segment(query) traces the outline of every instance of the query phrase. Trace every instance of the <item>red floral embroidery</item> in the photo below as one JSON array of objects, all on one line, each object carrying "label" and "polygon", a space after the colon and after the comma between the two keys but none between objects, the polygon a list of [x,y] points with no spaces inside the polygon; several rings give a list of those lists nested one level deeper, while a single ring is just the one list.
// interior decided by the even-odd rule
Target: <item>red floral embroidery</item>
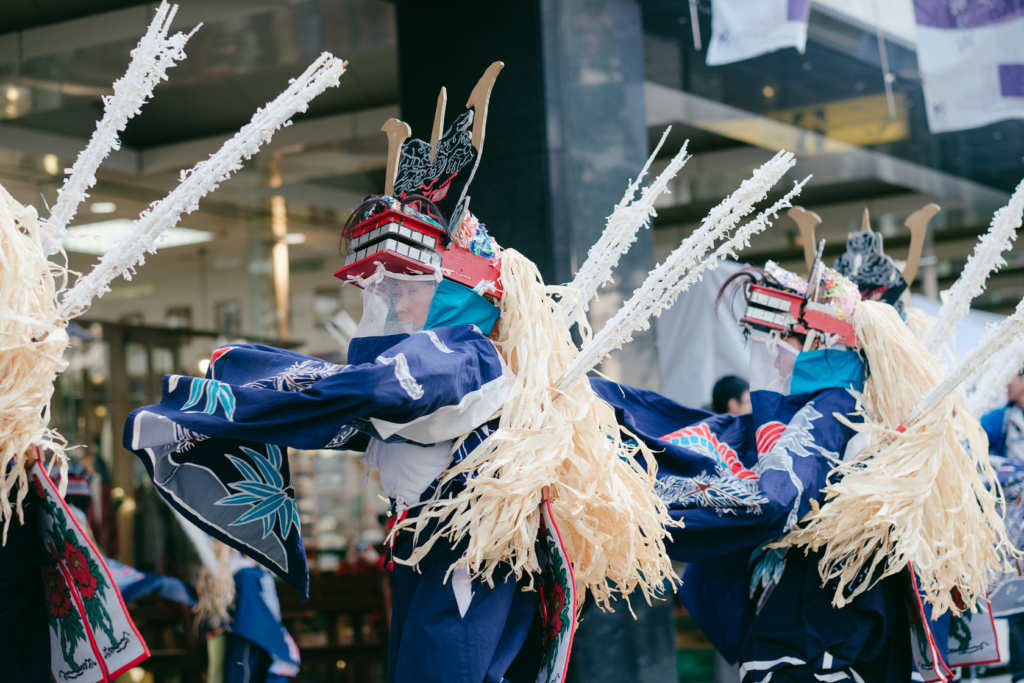
[{"label": "red floral embroidery", "polygon": [[547,615],[546,630],[547,641],[551,642],[555,640],[563,628],[562,614],[566,599],[564,587],[556,582],[549,592],[545,599]]},{"label": "red floral embroidery", "polygon": [[67,617],[71,611],[71,598],[64,577],[57,568],[49,565],[43,565],[42,570],[44,592],[49,608],[50,615],[57,618]]},{"label": "red floral embroidery", "polygon": [[82,552],[74,546],[67,544],[64,550],[64,561],[73,580],[80,592],[83,599],[91,599],[95,594],[97,587],[97,582],[91,571],[88,561]]}]

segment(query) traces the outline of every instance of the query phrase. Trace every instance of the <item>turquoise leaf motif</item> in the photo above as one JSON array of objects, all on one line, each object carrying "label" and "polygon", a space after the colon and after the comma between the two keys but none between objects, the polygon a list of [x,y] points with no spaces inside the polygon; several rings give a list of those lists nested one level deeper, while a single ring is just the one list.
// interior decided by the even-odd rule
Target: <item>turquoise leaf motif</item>
[{"label": "turquoise leaf motif", "polygon": [[202,409],[202,413],[213,415],[218,405],[222,407],[227,420],[232,421],[236,405],[236,401],[232,391],[230,385],[214,380],[198,378],[192,380],[190,387],[189,398],[180,410],[185,411],[190,408],[199,407],[200,403],[206,401]]},{"label": "turquoise leaf motif", "polygon": [[230,488],[238,492],[217,501],[216,505],[252,505],[250,509],[230,525],[232,526],[262,521],[264,538],[272,532],[276,521],[280,523],[282,538],[287,538],[293,525],[298,525],[299,516],[295,500],[284,490],[284,481],[279,470],[283,460],[280,448],[268,443],[266,455],[247,447],[240,448],[251,460],[255,468],[242,458],[228,454],[226,455],[243,477],[242,481],[230,483]]}]

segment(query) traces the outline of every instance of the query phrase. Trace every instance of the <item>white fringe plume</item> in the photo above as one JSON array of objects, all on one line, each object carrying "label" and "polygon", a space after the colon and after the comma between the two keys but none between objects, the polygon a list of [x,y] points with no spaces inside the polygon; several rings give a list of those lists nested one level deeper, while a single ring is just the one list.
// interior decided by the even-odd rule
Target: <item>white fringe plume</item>
[{"label": "white fringe plume", "polygon": [[995,213],[988,232],[981,237],[960,276],[950,289],[948,298],[939,310],[936,321],[924,344],[932,355],[938,355],[945,343],[953,333],[959,320],[968,313],[971,301],[985,291],[986,279],[1007,263],[1001,253],[1011,250],[1024,213],[1024,180],[1017,187],[1008,204]]},{"label": "white fringe plume", "polygon": [[807,179],[797,184],[792,191],[753,221],[739,229],[734,237],[726,242],[710,257],[701,262],[706,252],[760,201],[766,197],[768,190],[796,163],[793,154],[781,152],[771,160],[755,171],[753,177],[744,181],[739,189],[712,211],[699,228],[659,266],[652,270],[644,282],[616,314],[581,352],[569,367],[559,384],[561,390],[566,391],[593,369],[613,351],[631,340],[634,332],[649,328],[651,315],[659,315],[706,270],[717,268],[719,260],[748,245],[749,237],[762,231],[769,225],[768,217],[789,206],[792,197],[799,193]]},{"label": "white fringe plume", "polygon": [[160,5],[147,31],[131,54],[132,60],[125,75],[113,84],[114,96],[104,97],[104,114],[87,146],[79,155],[65,183],[58,191],[58,199],[51,212],[50,218],[41,225],[45,233],[44,248],[47,255],[57,254],[60,241],[66,234],[66,227],[74,217],[80,204],[89,196],[86,192],[96,184],[95,174],[101,163],[112,151],[120,148],[118,133],[123,132],[129,119],[140,113],[142,107],[151,96],[156,85],[162,80],[167,80],[166,71],[186,56],[183,49],[187,41],[199,28],[201,24],[188,34],[178,33],[168,38],[168,32],[178,8],[164,1]]},{"label": "white fringe plume", "polygon": [[957,590],[969,610],[985,597],[989,577],[1003,573],[1016,553],[1008,539],[1002,517],[1003,495],[988,459],[987,441],[978,421],[970,415],[959,398],[947,391],[933,401],[920,398],[942,378],[942,368],[889,304],[862,300],[851,318],[871,370],[857,411],[864,421],[855,423],[835,412],[834,417],[867,437],[867,447],[854,461],[837,463],[824,490],[825,502],[820,507],[812,500],[811,511],[779,545],[806,546],[812,550],[825,549],[818,568],[823,581],[837,581],[832,605],[842,607],[886,576],[896,575],[911,562],[921,579],[921,590],[937,614],[960,613],[952,591]]},{"label": "white fringe plume", "polygon": [[94,297],[101,297],[110,290],[110,283],[120,275],[130,280],[136,266],[144,263],[144,252],[155,253],[156,241],[165,230],[176,225],[182,213],[190,213],[196,209],[201,198],[218,187],[220,183],[242,167],[242,161],[254,155],[264,143],[269,142],[275,131],[290,124],[292,116],[307,109],[309,102],[327,88],[337,86],[345,68],[342,61],[325,52],[283,93],[263,109],[258,110],[250,122],[208,159],[199,163],[192,169],[181,173],[181,184],[164,199],[154,204],[139,217],[131,233],[120,239],[115,247],[103,257],[90,274],[79,280],[61,301],[60,314],[66,320],[85,313]]},{"label": "white fringe plume", "polygon": [[635,198],[641,183],[671,130],[671,125],[665,131],[660,141],[636,180],[629,185],[622,199],[607,220],[606,226],[600,238],[589,250],[587,259],[568,287],[579,293],[574,296],[568,296],[560,302],[569,328],[573,325],[581,309],[586,312],[598,289],[607,282],[613,282],[612,271],[617,266],[622,255],[630,249],[640,228],[649,224],[651,218],[657,215],[654,204],[661,195],[669,192],[667,186],[689,159],[686,143],[657,178]]},{"label": "white fringe plume", "polygon": [[920,403],[907,418],[904,424],[909,427],[922,415],[930,410],[952,392],[969,377],[978,373],[990,357],[1013,344],[1019,342],[1024,333],[1024,299],[1018,305],[1014,313],[996,325],[989,327],[978,346],[969,353],[960,364],[953,368],[940,383],[922,399]]},{"label": "white fringe plume", "polygon": [[993,355],[964,383],[969,386],[967,405],[971,414],[980,417],[1005,403],[1007,395],[1007,387],[1016,374],[1024,368],[1024,336],[1020,336]]}]

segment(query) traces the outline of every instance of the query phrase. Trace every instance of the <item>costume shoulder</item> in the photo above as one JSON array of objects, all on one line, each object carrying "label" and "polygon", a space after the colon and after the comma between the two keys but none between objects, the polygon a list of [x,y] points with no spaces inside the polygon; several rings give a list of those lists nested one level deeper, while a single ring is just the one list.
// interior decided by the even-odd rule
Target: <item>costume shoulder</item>
[{"label": "costume shoulder", "polygon": [[218,540],[239,549],[276,573],[305,595],[308,577],[286,447],[305,449],[352,449],[366,443],[368,436],[431,443],[457,438],[485,424],[504,403],[511,381],[493,344],[471,325],[352,342],[349,365],[338,365],[294,352],[254,345],[225,346],[215,352],[206,378],[165,376],[162,403],[136,410],[128,417],[123,444],[141,458],[160,494],[182,515]]},{"label": "costume shoulder", "polygon": [[216,350],[206,379],[172,375],[165,376],[161,403],[132,412],[125,430],[125,446],[135,451],[167,447],[170,435],[178,442],[194,434],[308,449],[340,448],[359,433],[386,439],[396,436],[426,444],[456,438],[482,424],[501,406],[508,391],[509,377],[493,344],[471,326],[457,326],[414,334],[354,341],[349,355],[356,362],[341,366],[294,352],[257,345],[228,346]]}]

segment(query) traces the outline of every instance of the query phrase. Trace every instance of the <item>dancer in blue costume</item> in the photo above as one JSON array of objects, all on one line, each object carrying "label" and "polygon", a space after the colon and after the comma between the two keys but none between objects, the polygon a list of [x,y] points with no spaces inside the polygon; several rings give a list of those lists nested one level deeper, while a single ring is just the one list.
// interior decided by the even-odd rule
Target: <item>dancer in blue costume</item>
[{"label": "dancer in blue costume", "polygon": [[[685,527],[673,531],[672,558],[688,562],[680,598],[700,626],[727,660],[739,663],[742,683],[835,680],[905,682],[916,665],[926,680],[939,680],[948,673],[947,637],[966,624],[946,616],[932,622],[930,607],[919,598],[909,570],[880,580],[841,609],[832,606],[836,585],[823,585],[818,566],[822,553],[772,547],[824,500],[823,491],[836,461],[853,459],[863,448],[863,438],[835,415],[852,418],[867,373],[849,317],[857,298],[873,298],[897,305],[906,285],[892,261],[880,251],[881,238],[871,232],[851,236],[847,255],[836,263],[838,272],[815,265],[811,284],[769,262],[764,271],[750,269],[738,276],[748,302],[742,321],[751,351],[751,415],[718,415],[683,407],[655,393],[596,379],[591,381],[599,395],[616,408],[619,420],[658,453],[658,493]],[[844,592],[848,597],[863,581],[878,578],[864,574]]]},{"label": "dancer in blue costume", "polygon": [[[441,136],[445,94],[441,98],[434,145],[410,139],[408,126],[394,119],[385,124],[390,150],[385,194],[370,197],[356,209],[342,233],[346,264],[334,275],[363,290],[363,313],[344,366],[256,344],[216,349],[205,378],[166,376],[161,403],[130,414],[123,443],[142,459],[159,493],[190,522],[279,575],[305,596],[308,576],[286,448],[361,450],[369,468],[378,470],[397,524],[388,541],[395,586],[388,656],[388,681],[490,682],[564,680],[582,589],[590,589],[599,603],[637,589],[656,598],[675,579],[663,541],[670,518],[652,490],[652,475],[634,461],[611,411],[583,381],[564,393],[551,386],[577,351],[563,320],[549,315],[556,307],[532,263],[512,250],[502,251],[468,209],[467,189],[480,157],[488,93],[501,64],[494,64],[473,91],[468,110]],[[559,528],[555,514],[559,507],[578,513]],[[457,469],[472,454],[473,471]],[[591,478],[586,487],[575,486],[586,473]]]}]

